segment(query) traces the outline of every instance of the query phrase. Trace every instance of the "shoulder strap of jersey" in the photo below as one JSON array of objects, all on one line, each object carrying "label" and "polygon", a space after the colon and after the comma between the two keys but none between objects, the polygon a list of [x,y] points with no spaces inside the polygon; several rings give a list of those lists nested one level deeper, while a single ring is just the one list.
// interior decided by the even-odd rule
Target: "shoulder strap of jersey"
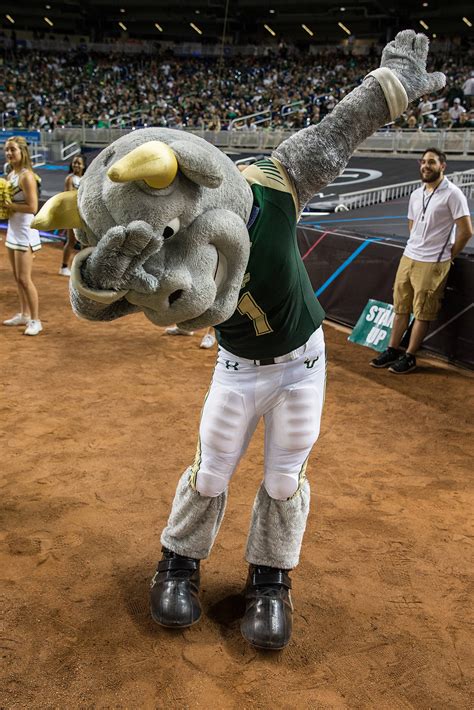
[{"label": "shoulder strap of jersey", "polygon": [[257,161],[244,170],[242,174],[250,185],[256,184],[282,192],[290,194],[294,202],[296,214],[299,214],[299,203],[293,182],[283,166],[277,159],[268,157]]}]

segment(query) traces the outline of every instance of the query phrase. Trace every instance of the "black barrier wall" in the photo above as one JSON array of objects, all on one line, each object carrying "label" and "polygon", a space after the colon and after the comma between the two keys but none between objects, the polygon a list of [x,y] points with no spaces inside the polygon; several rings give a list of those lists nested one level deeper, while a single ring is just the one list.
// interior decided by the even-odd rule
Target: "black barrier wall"
[{"label": "black barrier wall", "polygon": [[[367,237],[300,226],[298,230],[299,248],[316,294],[330,319],[351,327],[355,325],[363,309],[370,298],[393,304],[392,288],[399,261],[405,245],[391,239]],[[423,345],[423,349],[436,353],[450,362],[474,369],[474,255],[463,255],[457,257],[450,271],[443,306],[438,320],[432,324]]]}]

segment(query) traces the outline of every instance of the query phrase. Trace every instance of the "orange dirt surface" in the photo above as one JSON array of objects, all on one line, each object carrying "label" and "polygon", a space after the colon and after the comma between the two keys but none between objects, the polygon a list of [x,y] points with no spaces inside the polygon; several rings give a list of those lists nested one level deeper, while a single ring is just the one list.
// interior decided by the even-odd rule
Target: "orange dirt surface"
[{"label": "orange dirt surface", "polygon": [[[59,248],[47,244],[35,258],[34,277],[39,290],[44,332],[36,337],[22,336],[22,328],[0,327],[1,375],[1,529],[0,708],[37,708],[290,709],[463,710],[473,707],[472,526],[472,376],[425,360],[417,372],[402,377],[368,367],[372,351],[347,343],[347,333],[325,326],[329,360],[327,397],[320,438],[307,468],[312,485],[312,505],[300,566],[293,572],[294,636],[286,651],[263,653],[248,646],[238,631],[246,569],[243,555],[252,502],[263,472],[262,427],[257,433],[232,482],[227,513],[211,558],[202,565],[203,618],[197,626],[178,632],[167,631],[150,621],[147,589],[160,553],[159,534],[167,519],[177,480],[194,456],[201,405],[212,373],[216,352],[199,349],[200,337],[169,337],[139,314],[106,325],[78,320],[69,307],[66,278],[56,275],[62,258]],[[0,264],[1,320],[18,311],[15,291],[3,244]]]}]

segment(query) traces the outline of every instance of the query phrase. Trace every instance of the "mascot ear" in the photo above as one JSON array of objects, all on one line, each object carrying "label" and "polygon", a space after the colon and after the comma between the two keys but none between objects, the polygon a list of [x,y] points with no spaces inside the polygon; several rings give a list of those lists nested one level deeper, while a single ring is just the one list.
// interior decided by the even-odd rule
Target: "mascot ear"
[{"label": "mascot ear", "polygon": [[180,171],[190,180],[199,185],[210,188],[215,188],[219,187],[223,180],[224,176],[221,167],[214,158],[215,147],[208,148],[205,144],[201,146],[187,141],[177,141],[169,144],[177,158]]},{"label": "mascot ear", "polygon": [[42,230],[65,229],[83,229],[84,227],[79,214],[77,203],[77,190],[72,190],[56,194],[45,203],[34,218],[31,224],[31,228]]}]

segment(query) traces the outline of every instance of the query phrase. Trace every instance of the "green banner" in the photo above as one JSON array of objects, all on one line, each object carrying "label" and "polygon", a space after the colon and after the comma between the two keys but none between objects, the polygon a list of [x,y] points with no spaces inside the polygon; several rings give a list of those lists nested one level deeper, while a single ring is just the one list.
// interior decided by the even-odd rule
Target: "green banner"
[{"label": "green banner", "polygon": [[395,314],[392,305],[373,299],[369,299],[354,328],[348,339],[352,342],[370,347],[379,352],[384,351],[388,346],[392,327]]}]

